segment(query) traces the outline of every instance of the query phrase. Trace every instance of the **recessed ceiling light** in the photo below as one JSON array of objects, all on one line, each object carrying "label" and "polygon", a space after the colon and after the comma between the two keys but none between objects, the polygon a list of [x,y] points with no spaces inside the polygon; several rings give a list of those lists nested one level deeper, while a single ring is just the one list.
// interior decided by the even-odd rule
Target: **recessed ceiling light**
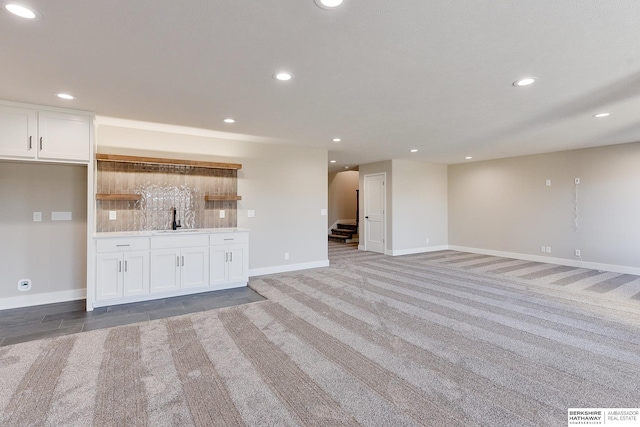
[{"label": "recessed ceiling light", "polygon": [[76,98],[72,95],[65,93],[58,93],[57,96],[62,99],[68,100],[72,100]]},{"label": "recessed ceiling light", "polygon": [[470,160],[474,157],[470,156],[467,156],[466,155],[465,160]]},{"label": "recessed ceiling light", "polygon": [[343,0],[314,0],[317,6],[324,9],[331,10],[337,7],[343,3]]},{"label": "recessed ceiling light", "polygon": [[418,152],[418,149],[411,149],[410,151],[411,153],[415,153]]},{"label": "recessed ceiling light", "polygon": [[26,19],[40,19],[41,17],[40,13],[34,9],[19,4],[13,3],[9,3],[5,5],[6,10],[13,14]]},{"label": "recessed ceiling light", "polygon": [[515,81],[514,83],[513,81],[513,86],[519,87],[526,86],[533,84],[536,80],[537,79],[530,77],[526,77],[528,78],[523,78]]},{"label": "recessed ceiling light", "polygon": [[335,142],[341,142],[341,138],[333,138],[332,141]]},{"label": "recessed ceiling light", "polygon": [[602,118],[610,116],[610,113],[606,113],[606,112],[604,113],[600,113],[593,115],[593,117],[598,118]]},{"label": "recessed ceiling light", "polygon": [[288,81],[292,79],[293,78],[293,74],[289,72],[281,71],[283,72],[278,72],[273,75],[273,76],[276,80],[283,81]]},{"label": "recessed ceiling light", "polygon": [[231,118],[225,118],[223,121],[226,123],[230,124],[235,123],[235,119]]},{"label": "recessed ceiling light", "polygon": [[330,160],[330,163],[336,163],[336,160]]}]

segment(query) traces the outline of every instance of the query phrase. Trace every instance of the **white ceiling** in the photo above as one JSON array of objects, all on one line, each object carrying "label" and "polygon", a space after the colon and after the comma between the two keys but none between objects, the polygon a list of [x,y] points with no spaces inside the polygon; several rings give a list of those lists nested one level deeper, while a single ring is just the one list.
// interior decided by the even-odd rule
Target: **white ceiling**
[{"label": "white ceiling", "polygon": [[[444,163],[461,163],[468,154],[478,160],[638,141],[640,133],[640,0],[446,0],[345,0],[341,8],[329,11],[318,8],[312,0],[102,0],[23,0],[42,14],[42,20],[26,21],[0,11],[0,99],[89,110],[105,116],[194,127],[328,149],[335,169],[387,159],[411,159]],[[285,68],[296,76],[288,83],[275,81],[271,74]],[[512,81],[526,76],[539,78],[534,86],[513,88]],[[54,95],[62,90],[77,95],[74,101],[61,101]],[[592,115],[604,111],[612,113],[607,119],[594,119]],[[225,116],[238,120],[233,125],[222,123]]]}]

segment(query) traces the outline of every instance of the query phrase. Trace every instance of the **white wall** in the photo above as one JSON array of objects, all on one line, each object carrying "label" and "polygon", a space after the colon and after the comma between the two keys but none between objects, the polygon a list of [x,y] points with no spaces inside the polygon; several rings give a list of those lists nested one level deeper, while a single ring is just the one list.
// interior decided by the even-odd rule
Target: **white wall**
[{"label": "white wall", "polygon": [[357,208],[356,191],[359,187],[359,171],[342,171],[338,172],[329,173],[328,180],[328,222],[327,226],[330,226],[340,219],[348,219],[355,220]]},{"label": "white wall", "polygon": [[[572,265],[580,265],[580,259],[573,254],[579,248],[586,266],[636,273],[640,273],[640,153],[640,143],[626,144],[449,166],[449,244],[458,247],[471,248],[546,258]],[[552,254],[541,253],[539,248],[544,245],[552,248]],[[576,190],[577,194],[577,230],[574,223],[576,219]],[[575,186],[574,178],[580,178],[581,183]],[[546,180],[551,180],[551,186],[546,186]]]},{"label": "white wall", "polygon": [[[0,308],[5,308],[83,298],[86,288],[87,170],[86,166],[54,164],[39,164],[23,162],[0,162],[0,283]],[[51,212],[72,212],[72,221],[51,221]],[[32,290],[25,292],[18,291],[17,286],[20,279],[32,279]],[[33,212],[42,212],[42,222],[33,222]]]},{"label": "white wall", "polygon": [[394,255],[419,252],[445,247],[448,243],[447,188],[447,165],[401,160],[392,160],[391,202],[393,211],[392,226],[392,251]]},{"label": "white wall", "polygon": [[[294,146],[226,140],[207,136],[188,135],[177,130],[173,132],[100,124],[97,130],[97,153],[136,155],[240,163],[244,166],[238,172],[238,193],[243,198],[238,203],[238,227],[250,229],[250,270],[253,275],[328,264],[326,217],[321,216],[321,209],[326,209],[328,197],[327,182],[327,151]],[[255,210],[255,218],[247,218],[248,209]],[[289,253],[289,261],[284,260],[284,252]],[[153,124],[144,124],[144,127],[153,128]],[[139,123],[132,122],[133,127]]]}]

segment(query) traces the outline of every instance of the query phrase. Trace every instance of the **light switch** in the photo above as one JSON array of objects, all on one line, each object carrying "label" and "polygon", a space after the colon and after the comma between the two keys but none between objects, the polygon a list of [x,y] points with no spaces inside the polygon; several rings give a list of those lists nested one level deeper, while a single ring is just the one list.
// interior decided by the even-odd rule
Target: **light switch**
[{"label": "light switch", "polygon": [[321,216],[326,216],[327,214],[327,209],[321,209]]},{"label": "light switch", "polygon": [[247,213],[247,217],[255,217],[255,210],[248,210]]},{"label": "light switch", "polygon": [[225,218],[225,210],[220,210],[219,217],[221,218]]},{"label": "light switch", "polygon": [[72,219],[72,212],[51,212],[51,221],[71,221]]},{"label": "light switch", "polygon": [[109,220],[116,220],[117,218],[117,211],[109,211]]},{"label": "light switch", "polygon": [[33,221],[36,222],[41,222],[42,220],[42,212],[33,212]]},{"label": "light switch", "polygon": [[551,181],[552,180],[548,179],[546,181],[546,186],[551,186]]}]

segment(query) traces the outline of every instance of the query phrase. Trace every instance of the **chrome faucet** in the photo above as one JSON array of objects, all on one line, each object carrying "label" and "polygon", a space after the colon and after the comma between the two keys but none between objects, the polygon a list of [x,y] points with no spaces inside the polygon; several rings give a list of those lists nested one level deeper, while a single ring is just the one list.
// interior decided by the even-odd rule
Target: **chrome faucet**
[{"label": "chrome faucet", "polygon": [[177,212],[176,208],[173,208],[173,217],[172,226],[172,230],[176,230],[181,227],[180,220],[179,221],[178,219],[176,223]]}]

